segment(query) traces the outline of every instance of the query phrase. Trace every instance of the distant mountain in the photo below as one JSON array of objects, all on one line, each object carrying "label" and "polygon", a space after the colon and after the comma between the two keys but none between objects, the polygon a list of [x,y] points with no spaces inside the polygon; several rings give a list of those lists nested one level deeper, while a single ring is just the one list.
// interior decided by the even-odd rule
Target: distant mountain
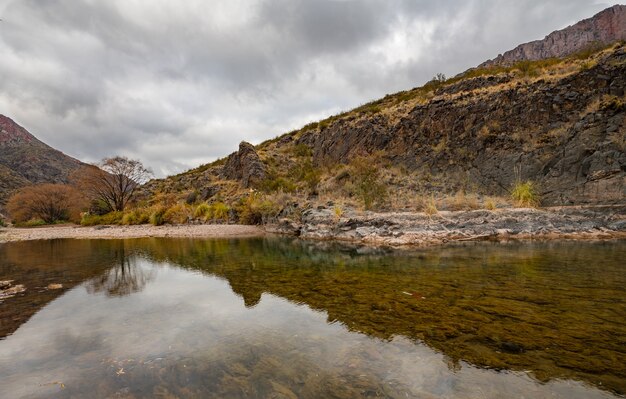
[{"label": "distant mountain", "polygon": [[508,51],[501,55],[480,65],[482,67],[497,65],[509,65],[521,61],[564,57],[594,45],[605,45],[621,40],[626,40],[626,5],[616,5],[604,10],[592,17],[581,21],[564,29],[553,32],[543,39],[519,45],[515,49]]},{"label": "distant mountain", "polygon": [[68,181],[69,174],[84,164],[80,161],[64,154],[40,141],[25,129],[6,116],[0,114],[0,205],[5,203],[7,199],[13,191],[29,184],[50,183],[64,183]]}]

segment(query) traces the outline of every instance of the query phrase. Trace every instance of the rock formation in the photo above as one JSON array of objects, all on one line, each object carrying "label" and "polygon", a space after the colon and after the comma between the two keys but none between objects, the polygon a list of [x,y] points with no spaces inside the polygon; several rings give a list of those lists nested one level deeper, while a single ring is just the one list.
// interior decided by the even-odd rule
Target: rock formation
[{"label": "rock formation", "polygon": [[563,57],[584,49],[589,46],[599,44],[609,44],[619,40],[626,40],[626,5],[616,5],[602,11],[591,18],[583,20],[567,28],[551,33],[542,40],[534,41],[517,46],[515,49],[508,51],[494,59],[481,64],[480,67],[496,65],[506,65],[525,60],[537,60],[556,57]]},{"label": "rock formation", "polygon": [[266,174],[265,167],[252,144],[244,141],[240,143],[238,151],[229,155],[222,169],[222,177],[241,181],[242,185],[247,188],[252,187],[259,183],[265,178]]},{"label": "rock formation", "polygon": [[296,142],[312,148],[314,162],[318,165],[346,162],[355,154],[381,153],[394,164],[431,176],[450,192],[467,188],[467,183],[486,193],[505,195],[517,178],[534,180],[540,184],[545,205],[561,205],[588,203],[620,203],[626,198],[626,100],[623,95],[626,88],[626,47],[621,47],[592,67],[558,78],[513,81],[512,75],[500,75],[463,80],[438,89],[430,101],[413,107],[405,116],[382,114],[341,118],[322,129],[310,129],[300,134]]}]

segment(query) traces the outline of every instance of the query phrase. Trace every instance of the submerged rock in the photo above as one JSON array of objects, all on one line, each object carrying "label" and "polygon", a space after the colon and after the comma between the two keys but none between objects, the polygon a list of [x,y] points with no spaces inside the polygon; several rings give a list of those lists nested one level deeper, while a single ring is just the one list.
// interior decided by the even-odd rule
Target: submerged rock
[{"label": "submerged rock", "polygon": [[26,291],[25,286],[20,284],[12,286],[12,280],[5,281],[0,281],[0,300],[10,298],[22,292]]}]

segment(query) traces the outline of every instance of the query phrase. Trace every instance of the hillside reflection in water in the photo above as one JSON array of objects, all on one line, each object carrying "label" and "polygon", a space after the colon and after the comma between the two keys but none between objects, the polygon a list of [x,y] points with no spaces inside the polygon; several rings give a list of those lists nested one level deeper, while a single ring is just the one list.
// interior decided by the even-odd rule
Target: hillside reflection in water
[{"label": "hillside reflection in water", "polygon": [[[0,387],[10,397],[250,397],[443,397],[447,398],[500,397],[615,397],[626,393],[626,302],[625,243],[472,244],[410,252],[372,250],[286,239],[218,240],[150,239],[118,241],[65,240],[0,244],[0,280],[11,279],[28,287],[24,296],[7,299],[0,307],[0,324],[7,337],[0,341]],[[63,283],[66,290],[41,290],[50,282]]]}]

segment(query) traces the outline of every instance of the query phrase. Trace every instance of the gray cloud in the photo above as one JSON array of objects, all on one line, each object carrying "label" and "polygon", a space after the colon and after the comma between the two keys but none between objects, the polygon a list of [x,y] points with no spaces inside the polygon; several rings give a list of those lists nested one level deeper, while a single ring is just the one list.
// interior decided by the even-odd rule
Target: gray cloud
[{"label": "gray cloud", "polygon": [[161,176],[193,167],[232,152],[241,140],[259,142],[312,121],[396,91],[421,85],[436,73],[456,74],[521,43],[539,38],[589,16],[609,5],[586,0],[540,1],[452,0],[444,2],[400,0],[290,0],[170,1],[0,0],[0,112],[13,118],[45,142],[73,156],[92,162],[117,153],[141,159]]}]

